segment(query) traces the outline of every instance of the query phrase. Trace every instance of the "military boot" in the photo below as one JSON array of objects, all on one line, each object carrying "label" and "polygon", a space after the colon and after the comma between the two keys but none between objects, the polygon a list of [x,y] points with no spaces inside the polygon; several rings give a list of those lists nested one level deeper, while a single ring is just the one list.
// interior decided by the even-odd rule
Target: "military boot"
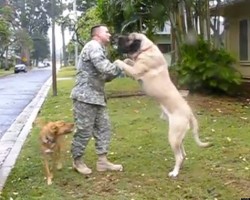
[{"label": "military boot", "polygon": [[73,163],[73,168],[78,172],[84,175],[88,175],[92,173],[92,170],[89,168],[87,166],[81,159],[75,159]]},{"label": "military boot", "polygon": [[108,161],[107,156],[106,158],[106,154],[102,154],[104,155],[99,155],[98,160],[96,164],[97,171],[101,172],[106,171],[123,171],[123,166],[120,164],[114,164]]}]

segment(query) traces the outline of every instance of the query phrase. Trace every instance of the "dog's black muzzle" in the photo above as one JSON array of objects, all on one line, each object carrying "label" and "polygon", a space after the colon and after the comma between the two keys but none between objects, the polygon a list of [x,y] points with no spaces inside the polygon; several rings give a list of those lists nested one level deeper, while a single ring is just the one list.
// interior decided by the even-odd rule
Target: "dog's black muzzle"
[{"label": "dog's black muzzle", "polygon": [[129,41],[128,36],[119,36],[118,39],[117,43],[118,47],[118,51],[121,53],[127,54],[129,50]]},{"label": "dog's black muzzle", "polygon": [[141,42],[141,40],[136,40],[138,39],[131,41],[128,36],[120,36],[118,39],[118,51],[121,53],[127,54],[131,54],[135,53],[140,50]]}]

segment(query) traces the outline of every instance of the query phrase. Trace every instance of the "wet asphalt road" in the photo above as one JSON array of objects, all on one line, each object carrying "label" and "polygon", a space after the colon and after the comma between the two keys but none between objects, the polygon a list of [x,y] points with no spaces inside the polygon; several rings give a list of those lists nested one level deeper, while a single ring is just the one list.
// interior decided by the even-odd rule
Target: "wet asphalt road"
[{"label": "wet asphalt road", "polygon": [[36,95],[42,86],[48,79],[51,75],[52,71],[51,68],[36,68],[26,73],[22,73],[14,74],[0,78],[0,139],[2,136],[15,120],[17,117]]}]

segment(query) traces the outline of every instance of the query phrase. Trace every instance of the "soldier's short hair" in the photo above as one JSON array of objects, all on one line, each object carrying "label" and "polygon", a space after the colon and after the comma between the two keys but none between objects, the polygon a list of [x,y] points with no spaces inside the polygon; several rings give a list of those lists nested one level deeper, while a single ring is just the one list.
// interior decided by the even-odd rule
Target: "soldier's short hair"
[{"label": "soldier's short hair", "polygon": [[95,36],[96,32],[99,27],[104,27],[102,26],[107,27],[107,26],[103,24],[99,24],[97,25],[96,25],[92,27],[90,32],[91,36],[91,37]]}]

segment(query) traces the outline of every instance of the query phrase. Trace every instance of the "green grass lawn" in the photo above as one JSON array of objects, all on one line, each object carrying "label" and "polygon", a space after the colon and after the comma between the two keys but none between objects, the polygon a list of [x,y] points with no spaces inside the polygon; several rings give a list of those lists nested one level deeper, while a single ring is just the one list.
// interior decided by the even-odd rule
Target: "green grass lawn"
[{"label": "green grass lawn", "polygon": [[74,77],[76,72],[75,67],[70,67],[66,66],[68,67],[63,67],[58,74],[58,78],[66,78],[64,77],[70,78]]},{"label": "green grass lawn", "polygon": [[0,77],[12,74],[14,73],[13,69],[12,68],[8,70],[2,69],[0,69]]},{"label": "green grass lawn", "polygon": [[[44,174],[38,139],[39,127],[34,126],[22,150],[15,167],[12,171],[2,192],[0,199],[9,200],[49,200],[129,200],[181,200],[185,199],[196,200],[239,200],[244,197],[250,197],[250,128],[249,124],[250,114],[250,101],[243,98],[239,100],[228,98],[207,96],[192,94],[187,99],[197,116],[200,126],[200,136],[203,141],[209,141],[213,143],[212,147],[204,149],[197,147],[190,133],[186,136],[185,147],[187,154],[187,158],[177,180],[168,178],[168,173],[172,168],[174,164],[173,154],[167,140],[167,123],[160,119],[160,109],[152,100],[145,96],[125,98],[110,98],[108,104],[113,130],[113,134],[109,158],[113,161],[124,164],[124,172],[116,172],[98,173],[95,169],[95,164],[97,157],[94,150],[94,141],[91,140],[86,153],[86,162],[93,170],[93,174],[87,178],[72,170],[72,161],[70,153],[71,135],[65,138],[64,157],[64,169],[55,173],[54,181],[51,186],[47,186]],[[72,103],[69,95],[75,79],[58,80],[58,96],[54,97],[49,94],[38,116],[38,120],[60,120],[73,121],[72,112]],[[107,84],[107,90],[108,94],[119,92],[134,92],[138,90],[137,82],[123,77]],[[64,77],[71,76],[75,73],[68,68],[60,70]]]}]

